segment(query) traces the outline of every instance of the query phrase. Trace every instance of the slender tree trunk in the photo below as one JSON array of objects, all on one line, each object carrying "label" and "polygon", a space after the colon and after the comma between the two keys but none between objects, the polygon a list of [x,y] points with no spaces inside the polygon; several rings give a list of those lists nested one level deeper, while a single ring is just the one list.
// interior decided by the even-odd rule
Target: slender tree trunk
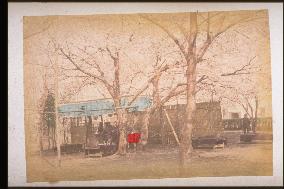
[{"label": "slender tree trunk", "polygon": [[56,146],[56,137],[55,132],[55,128],[54,126],[52,130],[53,136],[53,148],[57,147]]},{"label": "slender tree trunk", "polygon": [[51,141],[50,143],[51,139],[50,136],[51,138],[50,129],[49,125],[47,126],[48,130],[48,149],[52,148],[50,147],[51,145]]},{"label": "slender tree trunk", "polygon": [[63,133],[64,137],[63,142],[64,140],[64,144],[66,144],[66,134],[65,123],[65,121],[66,123],[65,118],[63,118],[62,123]]},{"label": "slender tree trunk", "polygon": [[39,133],[39,140],[40,152],[40,156],[42,156],[43,148],[42,138],[43,132],[43,124],[44,123],[40,124]]},{"label": "slender tree trunk", "polygon": [[257,124],[258,115],[257,117],[258,111],[258,99],[256,95],[255,100],[255,113],[254,126],[254,134],[256,132]]},{"label": "slender tree trunk", "polygon": [[180,131],[180,126],[179,113],[179,105],[177,100],[176,111],[176,119],[177,127],[180,135],[181,132]]},{"label": "slender tree trunk", "polygon": [[149,130],[148,130],[150,118],[150,111],[151,113],[150,109],[148,109],[145,114],[143,118],[144,118],[142,125],[141,134],[141,141],[142,149],[144,150],[148,142],[148,140]]}]

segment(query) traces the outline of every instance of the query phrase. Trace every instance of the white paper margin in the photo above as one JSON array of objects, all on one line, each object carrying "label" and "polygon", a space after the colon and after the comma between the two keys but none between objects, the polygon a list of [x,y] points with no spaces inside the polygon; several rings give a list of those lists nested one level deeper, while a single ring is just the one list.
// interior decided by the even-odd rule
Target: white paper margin
[{"label": "white paper margin", "polygon": [[[8,185],[11,186],[270,186],[283,185],[283,86],[283,3],[8,3],[8,146]],[[24,130],[24,106],[23,83],[23,16],[56,15],[85,15],[110,13],[130,13],[153,12],[159,12],[163,13],[170,12],[179,12],[223,10],[251,10],[254,9],[269,9],[271,56],[272,65],[273,111],[273,176],[247,176],[243,177],[239,176],[235,177],[205,177],[182,179],[147,179],[99,181],[67,181],[55,183],[26,183],[25,149]]]}]

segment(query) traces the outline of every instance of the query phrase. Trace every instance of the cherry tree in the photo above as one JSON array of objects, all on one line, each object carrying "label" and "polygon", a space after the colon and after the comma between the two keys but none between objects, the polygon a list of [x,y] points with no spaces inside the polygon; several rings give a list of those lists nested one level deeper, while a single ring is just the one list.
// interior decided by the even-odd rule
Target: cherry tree
[{"label": "cherry tree", "polygon": [[[222,12],[202,13],[194,12],[182,15],[176,15],[170,14],[161,16],[141,14],[141,17],[148,21],[159,28],[166,34],[179,49],[183,56],[183,61],[186,71],[186,93],[187,99],[186,114],[187,116],[181,132],[180,155],[180,159],[181,171],[184,165],[186,154],[190,153],[191,149],[191,137],[193,125],[193,119],[196,106],[197,67],[201,63],[206,59],[206,55],[215,41],[222,40],[222,35],[232,30],[240,24],[249,23],[264,18],[265,11],[251,12],[229,12],[231,13]],[[199,78],[207,78],[207,76],[202,74]],[[167,21],[171,19],[171,22]]]},{"label": "cherry tree", "polygon": [[[138,66],[132,62],[135,56],[135,61],[139,61],[139,55],[141,61],[145,61],[145,55],[135,51],[141,49],[141,43],[138,43],[139,37],[131,27],[124,26],[128,29],[107,28],[101,31],[97,32],[94,38],[85,37],[82,33],[74,34],[78,36],[73,36],[64,40],[59,41],[51,37],[50,43],[53,51],[58,54],[59,58],[61,74],[61,81],[65,82],[64,86],[68,86],[75,81],[81,83],[81,85],[75,84],[77,88],[71,90],[70,94],[72,95],[86,86],[93,86],[101,89],[102,93],[109,97],[113,100],[117,118],[117,122],[120,134],[118,154],[124,154],[126,151],[126,133],[127,113],[126,109],[121,107],[122,96],[131,94],[131,97],[127,105],[129,108],[137,99],[141,95],[153,84],[154,107],[147,110],[148,117],[156,108],[165,102],[176,93],[173,89],[170,94],[160,101],[159,97],[158,86],[159,80],[162,74],[179,64],[179,62],[169,61],[165,58],[162,62],[160,56],[156,54],[156,59],[149,61],[154,64],[154,71],[148,66],[138,69],[132,66]],[[128,18],[123,16],[121,17],[116,17],[117,21],[125,20]],[[142,135],[146,137],[144,141],[147,141],[147,129]],[[145,115],[145,122],[147,126],[149,121]],[[149,40],[143,43],[149,43],[151,35],[148,33]],[[140,41],[144,38],[140,36]],[[126,26],[129,23],[124,22]],[[88,32],[85,36],[89,36]]]}]

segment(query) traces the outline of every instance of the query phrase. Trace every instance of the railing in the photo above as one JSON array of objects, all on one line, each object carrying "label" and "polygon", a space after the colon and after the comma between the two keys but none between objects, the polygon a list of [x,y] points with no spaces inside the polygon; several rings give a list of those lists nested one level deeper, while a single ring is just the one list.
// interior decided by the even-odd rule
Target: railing
[{"label": "railing", "polygon": [[[242,119],[223,119],[222,122],[222,124],[224,128],[224,130],[241,130],[242,128]],[[258,118],[257,121],[257,125],[256,130],[259,131],[272,131],[272,118],[270,117],[266,118]]]}]

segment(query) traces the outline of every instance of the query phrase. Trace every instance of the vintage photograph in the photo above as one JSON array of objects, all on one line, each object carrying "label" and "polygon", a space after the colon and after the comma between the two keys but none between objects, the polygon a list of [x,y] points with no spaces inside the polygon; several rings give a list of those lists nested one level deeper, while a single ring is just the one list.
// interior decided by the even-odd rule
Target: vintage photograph
[{"label": "vintage photograph", "polygon": [[23,21],[24,98],[24,114],[26,166],[27,182],[44,182],[145,179],[241,176],[273,176],[273,133],[269,17],[268,10],[240,10],[231,11],[156,13],[73,15],[35,16],[24,16]]}]

